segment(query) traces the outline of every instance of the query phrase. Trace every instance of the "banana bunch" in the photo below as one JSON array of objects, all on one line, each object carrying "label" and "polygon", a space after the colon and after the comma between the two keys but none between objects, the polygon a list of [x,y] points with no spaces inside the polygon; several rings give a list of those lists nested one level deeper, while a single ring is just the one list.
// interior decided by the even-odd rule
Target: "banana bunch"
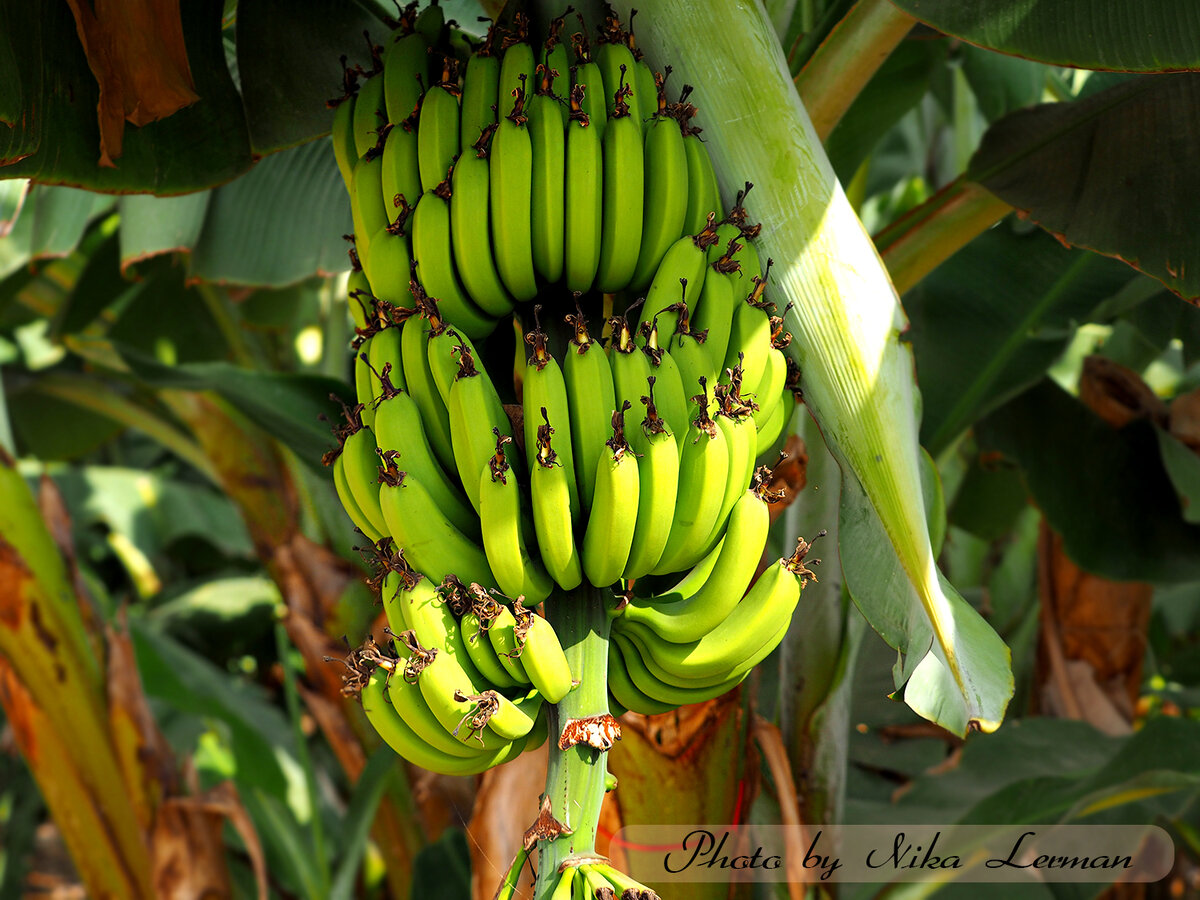
[{"label": "banana bunch", "polygon": [[[549,896],[551,900],[649,900],[660,900],[659,894],[647,888],[607,863],[596,862],[570,866],[562,872]],[[512,900],[516,895],[516,878],[510,873],[496,894],[496,900]]]},{"label": "banana bunch", "polygon": [[781,352],[789,338],[766,295],[772,261],[760,264],[743,204],[748,185],[725,210],[686,88],[668,103],[667,72],[653,73],[611,11],[596,35],[557,18],[540,48],[529,41],[527,20],[520,12],[471,50],[434,5],[418,14],[415,3],[404,9],[388,46],[372,50],[372,69],[347,70],[345,96],[336,103],[332,145],[350,196],[355,231],[347,299],[356,325],[354,377],[357,400],[334,430],[339,446],[327,455],[339,497],[355,526],[371,541],[395,652],[373,647],[352,660],[363,702],[376,729],[406,758],[440,772],[481,771],[544,739],[545,705],[558,703],[576,681],[554,630],[534,607],[565,601],[586,583],[611,598],[610,692],[613,708],[652,713],[715,696],[741,681],[782,637],[807,577],[805,541],[751,585],[767,538],[768,470],[756,465],[772,453],[792,416],[798,375]]}]

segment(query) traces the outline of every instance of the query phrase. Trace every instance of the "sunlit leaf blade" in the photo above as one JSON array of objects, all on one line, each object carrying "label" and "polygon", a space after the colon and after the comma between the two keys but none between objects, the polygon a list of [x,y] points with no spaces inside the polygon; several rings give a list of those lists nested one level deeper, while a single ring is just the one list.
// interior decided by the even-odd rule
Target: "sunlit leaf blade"
[{"label": "sunlit leaf blade", "polygon": [[1094,307],[1136,276],[1118,262],[1081,251],[1068,250],[1039,230],[1019,235],[1012,227],[1002,224],[981,235],[931,273],[904,296],[923,400],[922,442],[936,457],[978,417],[1039,379],[1067,345],[1077,323],[1084,320]]},{"label": "sunlit leaf blade", "polygon": [[97,115],[98,87],[82,49],[68,3],[3,2],[0,6],[0,54],[14,57],[19,78],[0,82],[0,110],[21,107],[15,127],[0,129],[0,177],[31,177],[40,181],[114,192],[182,193],[225,182],[249,168],[252,162],[244,110],[226,65],[221,32],[221,4],[188,2],[181,7],[189,64],[201,100],[160,121],[125,129],[123,151],[114,168],[100,167],[100,136]]},{"label": "sunlit leaf blade", "polygon": [[383,44],[389,29],[352,0],[337,0],[315,4],[297,4],[279,0],[241,0],[237,12],[237,57],[253,151],[263,155],[307,141],[329,132],[333,113],[324,103],[341,94],[342,68],[339,57],[345,55],[350,66],[360,64],[369,71],[371,61],[363,31],[368,29],[375,44]]},{"label": "sunlit leaf blade", "polygon": [[[727,195],[747,180],[756,184],[747,204],[750,216],[763,222],[759,253],[774,259],[769,296],[781,310],[791,303],[784,325],[796,336],[787,352],[799,364],[805,401],[842,466],[855,475],[880,518],[887,538],[931,623],[939,645],[937,665],[949,665],[953,692],[922,707],[947,727],[961,732],[970,724],[990,731],[999,726],[1013,688],[1004,646],[990,630],[958,635],[954,630],[966,612],[954,609],[964,601],[942,586],[935,561],[920,490],[920,465],[911,352],[898,338],[906,323],[887,274],[836,180],[801,104],[769,21],[759,6],[724,0],[709,6],[707,16],[697,17],[688,3],[666,1],[649,11],[642,42],[652,64],[671,62],[680,81],[692,84],[710,154]],[[881,602],[875,597],[857,597],[861,605]],[[749,112],[763,127],[746,127]],[[924,654],[924,647],[906,647],[905,652]],[[629,3],[621,3],[618,11],[628,15]],[[844,568],[857,564],[855,559],[843,559]]]},{"label": "sunlit leaf blade", "polygon": [[112,198],[73,188],[41,185],[33,185],[30,190],[20,215],[30,217],[32,229],[30,251],[33,258],[64,257],[77,247],[91,219],[112,206]]},{"label": "sunlit leaf blade", "polygon": [[398,764],[396,754],[388,747],[381,747],[371,756],[358,779],[346,813],[346,826],[342,838],[340,858],[329,896],[331,900],[350,900],[354,897],[355,877],[361,867],[376,809]]},{"label": "sunlit leaf blade", "polygon": [[348,199],[328,139],[319,139],[265,158],[247,175],[214,191],[202,231],[191,257],[190,276],[212,282],[275,287],[291,284],[315,274],[348,270],[347,244],[341,236],[353,230]]},{"label": "sunlit leaf blade", "polygon": [[1200,216],[1193,198],[1200,196],[1200,169],[1194,163],[1194,149],[1200,130],[1200,74],[1177,74],[1134,77],[1075,102],[1046,104],[1011,114],[990,127],[970,164],[968,175],[1068,244],[1114,256],[1156,278],[1185,298],[1200,299]]},{"label": "sunlit leaf blade", "polygon": [[1146,72],[1175,71],[1200,68],[1200,47],[1194,39],[1200,28],[1200,6],[1168,0],[1037,0],[892,0],[896,5],[932,27],[982,47],[1043,62],[1083,68]]},{"label": "sunlit leaf blade", "polygon": [[993,412],[976,426],[981,446],[999,451],[1022,466],[1029,489],[1050,526],[1061,536],[1068,556],[1085,570],[1113,579],[1173,583],[1200,580],[1200,525],[1184,522],[1177,493],[1164,469],[1153,425],[1138,420],[1117,431],[1052,382],[1045,380]]}]

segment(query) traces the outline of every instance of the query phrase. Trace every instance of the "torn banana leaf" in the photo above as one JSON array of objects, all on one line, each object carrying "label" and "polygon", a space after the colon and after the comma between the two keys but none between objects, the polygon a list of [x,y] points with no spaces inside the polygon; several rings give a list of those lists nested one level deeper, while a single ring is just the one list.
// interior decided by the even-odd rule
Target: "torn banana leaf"
[{"label": "torn banana leaf", "polygon": [[[999,726],[1013,690],[1009,648],[937,570],[922,498],[918,436],[919,403],[910,348],[899,339],[908,324],[886,271],[842,190],[798,97],[774,31],[760,4],[713,0],[699,17],[688,0],[661,0],[638,15],[638,38],[652,65],[672,59],[674,84],[691,84],[705,140],[727,199],[747,180],[755,184],[746,204],[751,220],[762,220],[759,255],[775,260],[768,295],[780,310],[790,304],[784,324],[795,336],[788,352],[801,368],[803,397],[847,477],[841,532],[842,565],[863,615],[899,654],[894,674],[906,702],[919,714],[960,735],[972,727],[991,732]],[[628,1],[615,4],[624,17],[631,13]]]}]

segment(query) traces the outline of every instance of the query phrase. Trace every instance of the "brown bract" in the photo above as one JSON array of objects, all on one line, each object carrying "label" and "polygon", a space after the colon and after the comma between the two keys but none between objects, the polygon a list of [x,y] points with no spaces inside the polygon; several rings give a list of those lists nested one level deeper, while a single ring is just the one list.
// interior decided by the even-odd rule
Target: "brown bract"
[{"label": "brown bract", "polygon": [[99,85],[98,117],[100,129],[100,166],[115,167],[113,160],[122,156],[124,121],[141,126],[165,117],[199,100],[188,62],[178,0],[97,0],[91,3],[80,0],[68,0],[89,65]]},{"label": "brown bract", "polygon": [[558,748],[564,751],[577,744],[584,743],[602,752],[610,750],[616,741],[621,739],[621,725],[611,714],[602,714],[567,721],[563,727],[558,740]]}]

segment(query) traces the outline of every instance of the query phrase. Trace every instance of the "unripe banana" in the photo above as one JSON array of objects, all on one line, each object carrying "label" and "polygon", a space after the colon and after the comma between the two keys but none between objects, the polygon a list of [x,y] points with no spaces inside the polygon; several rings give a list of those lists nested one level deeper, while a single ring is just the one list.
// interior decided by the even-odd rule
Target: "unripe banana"
[{"label": "unripe banana", "polygon": [[688,429],[688,396],[678,368],[670,354],[658,346],[657,323],[652,320],[647,330],[647,341],[643,351],[648,360],[650,373],[658,382],[658,404],[660,413],[681,452]]},{"label": "unripe banana", "polygon": [[353,127],[356,158],[362,158],[379,143],[380,131],[388,122],[387,114],[384,105],[383,89],[384,79],[380,74],[371,74],[360,87],[353,109]]},{"label": "unripe banana", "polygon": [[370,239],[370,253],[363,262],[374,296],[399,308],[413,308],[414,302],[409,286],[411,267],[411,252],[408,235],[403,231],[407,219],[398,219],[396,224],[381,228]]},{"label": "unripe banana", "polygon": [[564,208],[564,270],[567,290],[583,293],[589,290],[594,282],[600,258],[604,195],[603,182],[604,176],[601,131],[585,111],[585,85],[578,84],[572,89],[566,137]]},{"label": "unripe banana", "polygon": [[[743,372],[743,383],[742,392],[744,396],[754,396],[757,392],[766,369],[768,357],[772,349],[772,328],[768,310],[774,307],[762,297],[767,282],[765,277],[754,281],[754,289],[737,308],[734,314],[724,366],[730,368],[737,363],[740,353]],[[772,264],[768,259],[767,273]]]},{"label": "unripe banana", "polygon": [[387,531],[405,551],[408,560],[417,570],[437,583],[450,574],[455,574],[464,579],[493,589],[496,585],[484,550],[454,526],[430,495],[427,489],[411,474],[396,469],[394,465],[381,475],[382,483],[379,499]]},{"label": "unripe banana", "polygon": [[555,78],[561,78],[563,84],[569,87],[570,83],[569,76],[571,64],[570,54],[567,45],[563,41],[566,13],[552,20],[548,28],[547,38],[543,46],[541,57],[541,62],[547,71],[555,73]]},{"label": "unripe banana", "polygon": [[523,664],[519,658],[521,654],[514,633],[516,622],[512,612],[507,606],[498,605],[495,616],[487,630],[488,638],[497,657],[510,676],[523,684],[532,684]]},{"label": "unripe banana", "polygon": [[[476,511],[480,509],[480,474],[495,449],[495,430],[511,438],[511,424],[491,380],[475,366],[474,357],[464,345],[456,348],[459,359],[459,371],[451,388],[449,405],[452,445],[457,470],[468,498]],[[511,446],[505,449],[507,462],[520,473],[519,455]],[[463,580],[484,582],[479,579],[467,579]]]},{"label": "unripe banana", "polygon": [[705,702],[723,694],[735,687],[747,676],[747,672],[712,687],[683,687],[665,682],[657,677],[646,665],[641,649],[627,633],[613,633],[612,640],[619,650],[631,681],[639,691],[656,700],[674,707]]},{"label": "unripe banana", "polygon": [[[381,401],[383,393],[384,369],[388,370],[388,383],[395,390],[406,390],[402,369],[400,341],[400,327],[389,323],[374,334],[361,348],[366,351],[368,368],[374,379],[377,388],[373,391],[376,410],[376,421],[378,417],[378,406]],[[376,428],[376,422],[371,427]]]},{"label": "unripe banana", "polygon": [[383,90],[388,121],[397,126],[414,114],[425,88],[429,84],[428,57],[428,44],[420,33],[410,33],[396,38],[387,49],[383,64]]},{"label": "unripe banana", "polygon": [[540,423],[547,417],[558,424],[557,429],[560,434],[558,460],[565,472],[569,491],[571,521],[579,521],[580,507],[576,478],[567,389],[562,370],[547,348],[545,333],[541,329],[537,318],[541,308],[539,304],[534,306],[535,329],[525,337],[532,351],[526,365],[523,385],[524,437],[527,459],[532,470],[538,454],[538,432]]},{"label": "unripe banana", "polygon": [[604,133],[607,127],[607,110],[604,81],[599,67],[594,61],[586,36],[582,33],[574,33],[571,38],[577,61],[577,65],[572,70],[572,98],[578,92],[582,113],[596,130],[597,143],[602,143]]},{"label": "unripe banana", "polygon": [[524,90],[526,98],[532,94],[536,61],[532,47],[526,40],[528,33],[528,16],[518,12],[514,18],[512,33],[506,35],[499,80],[497,112],[499,121],[512,116],[518,102],[518,90]]},{"label": "unripe banana", "polygon": [[490,201],[490,165],[485,147],[490,139],[490,132],[483,136],[476,148],[468,148],[455,164],[451,179],[450,222],[455,265],[463,287],[474,303],[487,314],[500,317],[512,311],[513,303],[498,273],[493,256],[493,242],[487,212]]},{"label": "unripe banana", "polygon": [[445,178],[450,167],[459,154],[459,128],[460,116],[456,70],[458,64],[450,57],[444,57],[441,79],[427,90],[423,98],[419,115],[418,142],[418,159],[422,192],[432,192]]},{"label": "unripe banana", "polygon": [[628,101],[631,90],[626,82],[616,92],[619,96],[603,136],[603,214],[601,226],[601,247],[595,287],[602,292],[610,293],[623,289],[629,284],[637,264],[643,225],[644,179],[644,161],[641,131],[632,114]]},{"label": "unripe banana", "polygon": [[354,116],[353,112],[357,96],[349,93],[339,99],[330,103],[336,102],[331,130],[331,141],[336,162],[347,190],[350,190],[354,166],[358,159],[354,130]]},{"label": "unripe banana", "polygon": [[785,428],[790,421],[795,408],[795,396],[790,392],[785,392],[783,398],[769,418],[758,427],[756,447],[757,453],[760,458],[773,448],[779,440]]},{"label": "unripe banana", "polygon": [[366,330],[369,322],[374,319],[375,298],[371,291],[371,284],[359,265],[351,270],[347,283],[347,302],[356,330]]},{"label": "unripe banana", "polygon": [[726,619],[741,599],[754,575],[766,541],[770,520],[767,504],[758,492],[748,490],[743,493],[733,509],[725,536],[720,542],[715,566],[701,588],[667,603],[658,598],[633,598],[622,612],[622,621],[639,622],[667,641],[682,643],[699,639]]},{"label": "unripe banana", "polygon": [[753,415],[756,425],[762,424],[782,401],[787,374],[786,358],[780,350],[773,348],[768,351],[763,375],[753,398],[760,408]]},{"label": "unripe banana", "polygon": [[601,41],[596,50],[596,62],[599,67],[604,84],[606,111],[610,119],[614,118],[618,105],[617,92],[624,86],[629,89],[625,97],[631,122],[637,129],[640,136],[643,126],[643,120],[653,109],[653,97],[641,98],[637,83],[635,58],[628,45],[628,36],[615,14],[610,10],[605,17],[605,23],[601,31]]},{"label": "unripe banana", "polygon": [[365,515],[375,532],[382,534],[389,533],[379,502],[379,488],[378,461],[374,436],[369,428],[363,427],[347,437],[343,445],[341,456],[347,483],[360,511]]},{"label": "unripe banana", "polygon": [[345,473],[345,462],[339,453],[332,463],[333,469],[335,489],[343,507],[353,523],[371,542],[377,542],[383,537],[382,533],[375,529],[358,505],[346,480]]},{"label": "unripe banana", "polygon": [[468,656],[486,681],[497,688],[519,687],[526,683],[511,676],[497,656],[487,632],[500,603],[479,584],[465,585],[456,578],[448,577],[441,585],[442,594],[460,615],[460,628]]},{"label": "unripe banana", "polygon": [[484,546],[492,572],[502,592],[512,597],[524,596],[531,605],[545,601],[554,586],[540,560],[531,553],[524,536],[520,489],[505,457],[504,445],[513,441],[496,429],[496,452],[483,467],[479,480],[479,510]]},{"label": "unripe banana", "polygon": [[607,443],[608,451],[601,454],[598,464],[594,501],[585,530],[582,557],[584,573],[594,586],[605,587],[619,581],[628,559],[634,534],[639,494],[638,462],[624,437],[624,412],[630,405],[626,403],[612,415],[613,435]]},{"label": "unripe banana", "polygon": [[675,512],[680,460],[677,442],[659,415],[654,401],[656,377],[648,378],[648,393],[639,399],[646,410],[640,425],[631,429],[630,444],[638,459],[639,488],[638,505],[631,550],[622,574],[625,579],[638,578],[652,571],[658,563],[669,537]]},{"label": "unripe banana", "polygon": [[729,257],[724,256],[712,263],[706,273],[704,284],[691,318],[692,326],[695,330],[706,334],[705,348],[714,369],[723,369],[728,347],[733,317],[737,307],[735,279],[739,276],[727,273],[720,267],[731,265]]},{"label": "unripe banana", "polygon": [[[418,137],[415,128],[407,123],[398,123],[389,129],[384,145],[382,158],[381,189],[390,225],[402,215],[408,215],[422,195],[418,155]],[[403,270],[396,275],[407,281],[409,270]]]},{"label": "unripe banana", "polygon": [[413,257],[416,262],[416,277],[427,296],[436,302],[437,314],[467,336],[476,339],[484,337],[494,329],[495,321],[472,302],[459,283],[451,255],[452,243],[449,210],[450,181],[446,180],[434,190],[424,194],[413,213],[411,226]]},{"label": "unripe banana", "polygon": [[568,476],[551,444],[551,436],[555,433],[542,409],[543,424],[538,427],[536,442],[537,450],[535,458],[530,467],[530,494],[532,502],[535,531],[543,563],[551,576],[563,590],[572,590],[582,582],[582,571],[580,558],[574,542]]},{"label": "unripe banana", "polygon": [[373,152],[356,163],[352,177],[350,201],[355,234],[355,247],[365,270],[368,266],[371,237],[389,224],[387,211],[384,205],[381,182],[382,166],[380,155]]},{"label": "unripe banana", "polygon": [[631,409],[645,393],[647,380],[651,373],[649,360],[635,341],[627,319],[620,316],[615,316],[609,320],[612,336],[609,359],[615,395],[615,409],[627,404]]},{"label": "unripe banana", "polygon": [[439,392],[430,367],[428,357],[428,342],[431,326],[430,320],[425,315],[414,315],[406,320],[401,329],[401,352],[405,380],[412,398],[419,410],[428,440],[443,468],[449,472],[456,472],[452,443],[448,409]]},{"label": "unripe banana", "polygon": [[464,157],[475,148],[485,132],[498,121],[496,109],[500,76],[500,59],[493,54],[495,31],[494,26],[489,28],[487,37],[478,51],[469,58],[463,82],[461,105],[460,150]]},{"label": "unripe banana", "polygon": [[483,375],[489,375],[479,361],[479,354],[473,342],[467,337],[443,321],[440,327],[430,330],[427,349],[430,370],[440,396],[448,408],[451,390],[460,368],[460,347],[464,348],[475,362],[476,369]]},{"label": "unripe banana", "polygon": [[[687,156],[680,124],[668,111],[662,75],[656,77],[657,91],[657,111],[646,127],[644,150],[645,181],[643,206],[645,214],[637,265],[629,288],[637,293],[643,292],[650,284],[669,249],[683,235],[688,199],[688,173]],[[703,277],[704,254],[701,250],[695,271],[684,276],[701,281]],[[648,297],[647,307],[642,308],[644,317],[649,309],[657,311]],[[698,297],[701,284],[696,284],[694,291]]]},{"label": "unripe banana", "polygon": [[[532,243],[532,202],[533,152],[526,111],[527,95],[523,77],[509,114],[501,119],[492,141],[490,159],[490,205],[495,259],[500,276],[510,293],[518,300],[531,300],[537,294],[537,283],[534,269]],[[515,45],[507,51],[505,61],[515,49]],[[502,71],[502,89],[505,82]]]},{"label": "unripe banana", "polygon": [[694,236],[684,236],[670,244],[656,269],[640,314],[639,335],[657,316],[661,336],[668,337],[676,331],[678,318],[677,305],[681,302],[690,310],[694,310],[701,295],[707,271],[706,251],[716,236],[715,226],[708,225]]},{"label": "unripe banana", "polygon": [[[439,585],[412,569],[402,551],[386,552],[380,554],[379,561],[385,572],[380,588],[381,598],[389,627],[396,637],[410,630],[420,647],[436,650],[454,660],[475,686],[483,685],[481,671],[476,668],[468,657],[465,641],[458,622]],[[409,642],[405,644],[414,655],[422,655]]]},{"label": "unripe banana", "polygon": [[553,93],[554,74],[539,64],[535,94],[530,102],[528,127],[532,149],[531,240],[534,268],[549,283],[558,282],[562,277],[564,266],[565,203],[565,117],[558,98]]},{"label": "unripe banana", "polygon": [[608,664],[608,689],[612,698],[628,710],[645,715],[654,715],[666,713],[674,709],[676,705],[652,698],[635,685],[629,675],[622,646],[616,641],[610,641]]},{"label": "unripe banana", "polygon": [[[361,353],[353,359],[353,376],[355,387],[356,400],[361,408],[359,415],[362,424],[369,428],[373,427],[375,411],[374,405],[378,392],[378,380],[373,376]],[[361,346],[361,349],[369,352],[370,345],[373,340],[373,336],[366,339]]]},{"label": "unripe banana", "polygon": [[573,679],[569,664],[556,633],[548,621],[534,612],[518,604],[513,607],[517,622],[514,634],[520,653],[520,658],[533,684],[549,703],[557,703],[572,689]]},{"label": "unripe banana", "polygon": [[565,317],[575,331],[569,343],[563,369],[568,398],[570,432],[581,513],[591,509],[598,460],[610,427],[611,413],[617,406],[611,367],[602,347],[590,335],[582,311],[577,304],[577,314]]},{"label": "unripe banana", "polygon": [[683,234],[696,234],[706,226],[709,216],[718,217],[723,208],[716,175],[706,148],[698,135],[699,130],[687,126],[684,133],[684,147],[687,160],[688,178],[688,200],[683,227]]},{"label": "unripe banana", "polygon": [[680,477],[675,516],[668,543],[653,574],[665,574],[682,570],[692,565],[704,554],[705,543],[717,520],[724,496],[725,482],[728,472],[728,452],[724,435],[708,414],[708,387],[703,385],[701,394],[693,398],[696,404],[696,415],[685,439],[680,465]]}]

